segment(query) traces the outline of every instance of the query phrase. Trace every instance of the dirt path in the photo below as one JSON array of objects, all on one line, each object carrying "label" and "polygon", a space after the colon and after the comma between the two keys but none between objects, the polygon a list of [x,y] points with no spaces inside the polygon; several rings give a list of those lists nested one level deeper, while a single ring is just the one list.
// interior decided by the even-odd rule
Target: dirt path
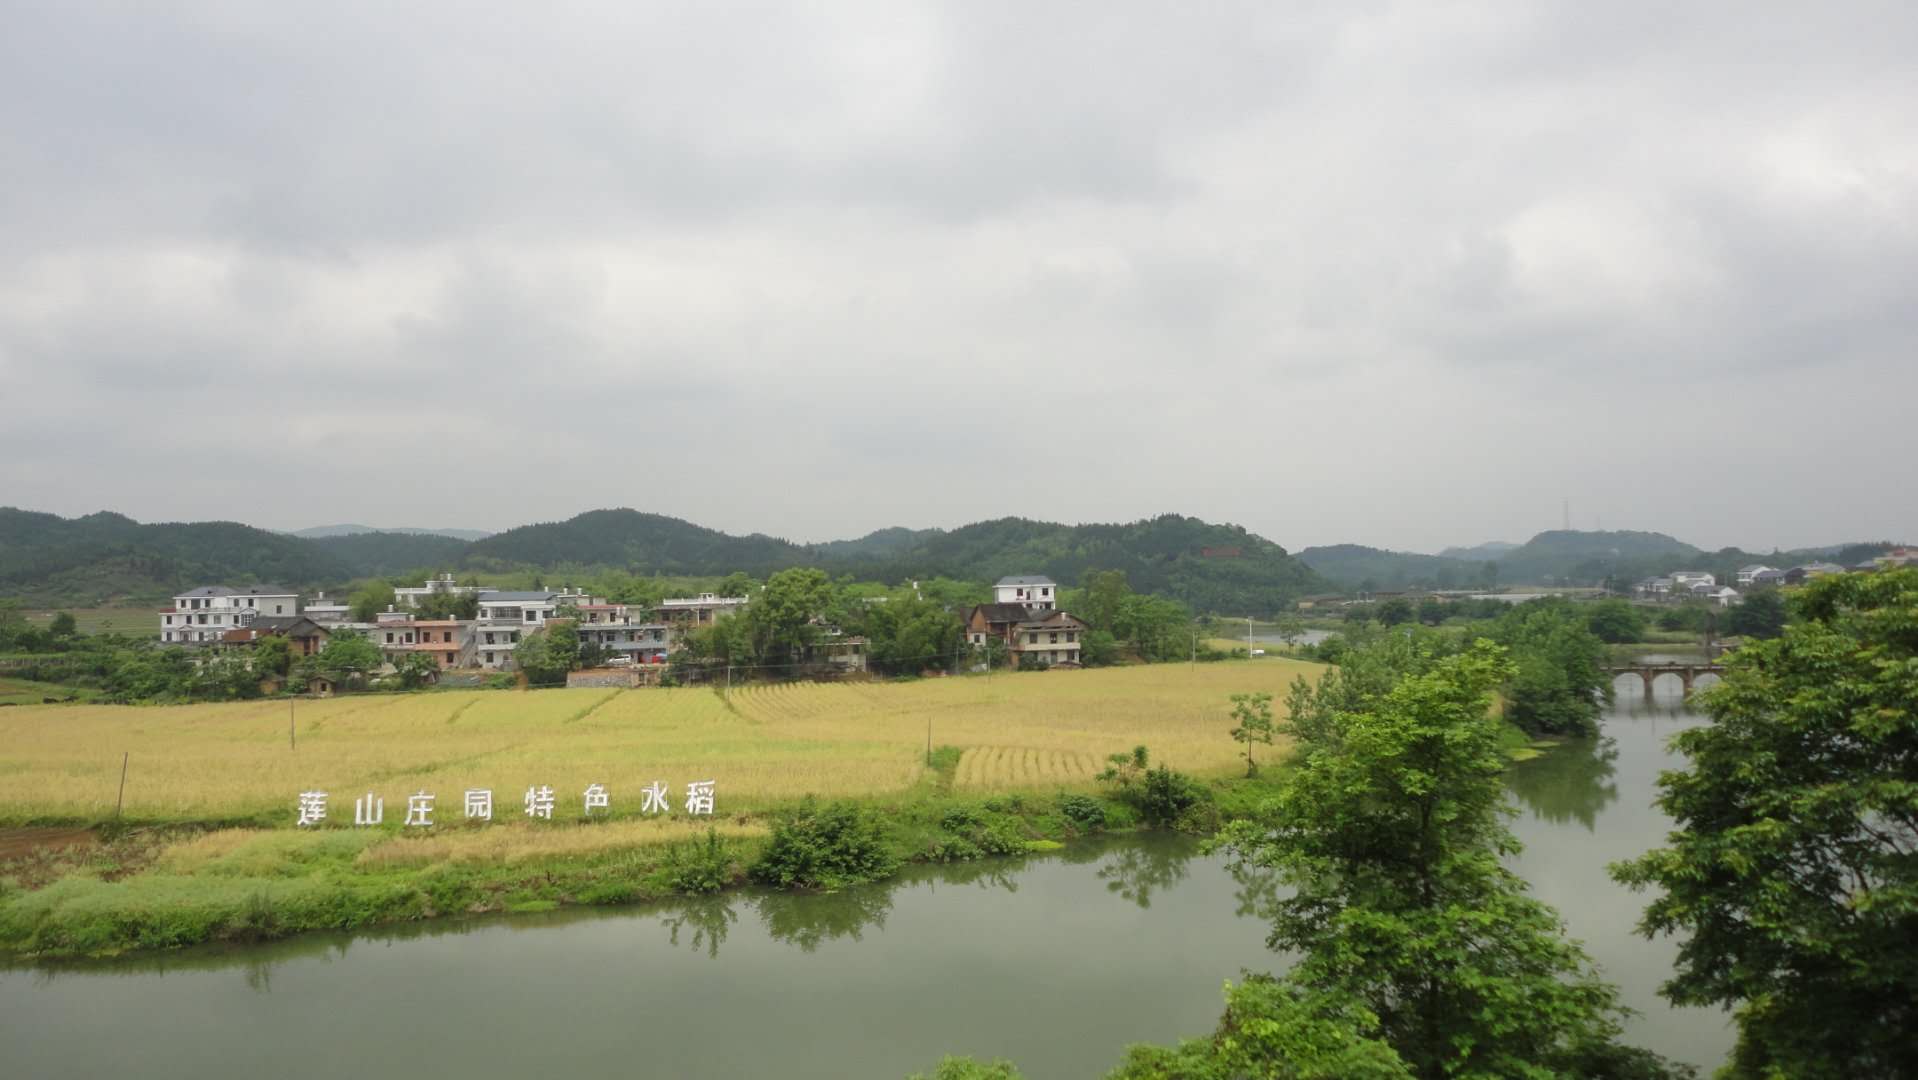
[{"label": "dirt path", "polygon": [[78,846],[89,846],[98,842],[97,836],[90,829],[65,827],[25,827],[0,829],[0,861],[22,858],[37,851],[56,851]]}]

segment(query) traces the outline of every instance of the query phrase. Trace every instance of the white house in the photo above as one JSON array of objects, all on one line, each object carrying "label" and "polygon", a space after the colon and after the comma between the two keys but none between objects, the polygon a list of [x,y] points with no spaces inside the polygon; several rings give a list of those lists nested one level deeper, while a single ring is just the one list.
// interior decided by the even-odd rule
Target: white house
[{"label": "white house", "polygon": [[449,595],[484,594],[487,590],[480,586],[469,586],[456,584],[452,573],[445,573],[427,580],[421,587],[401,587],[394,590],[396,604],[409,608],[417,608],[425,598],[435,595]]},{"label": "white house", "polygon": [[197,588],[174,597],[172,607],[160,610],[160,638],[163,643],[193,644],[219,642],[226,631],[247,627],[257,616],[288,617],[300,614],[298,594],[275,585],[260,585],[239,589],[216,585]]},{"label": "white house", "polygon": [[1696,584],[1716,585],[1715,576],[1709,572],[1697,571],[1676,571],[1668,575],[1676,589],[1689,589]]},{"label": "white house", "polygon": [[351,608],[349,604],[338,598],[329,598],[323,590],[303,606],[301,613],[313,621],[324,626],[343,623],[349,620]]},{"label": "white house", "polygon": [[701,625],[710,624],[720,617],[738,612],[748,605],[749,599],[745,597],[722,597],[708,591],[692,598],[669,598],[662,601],[657,610],[660,620],[668,622],[689,622]]},{"label": "white house", "polygon": [[994,586],[995,602],[1005,604],[1018,604],[1034,611],[1049,611],[1057,607],[1057,585],[1050,578],[1034,575],[1003,576]]},{"label": "white house", "polygon": [[1705,594],[1706,598],[1715,602],[1719,607],[1728,607],[1740,602],[1741,594],[1734,588],[1727,586],[1720,586],[1712,589]]},{"label": "white house", "polygon": [[1736,572],[1735,580],[1738,587],[1747,587],[1751,585],[1758,574],[1775,571],[1774,568],[1761,564],[1753,564],[1741,568]]}]

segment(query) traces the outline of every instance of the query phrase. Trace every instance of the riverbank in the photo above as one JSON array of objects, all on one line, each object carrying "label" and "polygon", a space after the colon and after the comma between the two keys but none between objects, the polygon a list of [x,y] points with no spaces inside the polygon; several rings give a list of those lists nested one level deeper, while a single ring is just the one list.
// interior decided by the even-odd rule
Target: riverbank
[{"label": "riverbank", "polygon": [[[773,810],[709,821],[684,818],[454,827],[428,835],[396,828],[307,830],[149,826],[109,830],[94,842],[42,848],[6,863],[0,881],[0,952],[22,960],[105,957],[216,942],[264,941],[316,930],[350,930],[457,915],[538,912],[567,906],[627,904],[730,890],[748,884],[749,870],[765,856],[777,823],[812,806],[802,800]],[[971,861],[1049,850],[1089,836],[1130,833],[1144,826],[1135,808],[1115,796],[1058,790],[965,795],[952,793],[957,748],[943,748],[934,759],[946,765],[905,797],[846,801],[876,827],[884,867]],[[1180,830],[1202,834],[1247,813],[1272,792],[1280,774],[1275,769],[1258,779],[1222,778],[1200,785],[1201,800],[1175,823]]]}]

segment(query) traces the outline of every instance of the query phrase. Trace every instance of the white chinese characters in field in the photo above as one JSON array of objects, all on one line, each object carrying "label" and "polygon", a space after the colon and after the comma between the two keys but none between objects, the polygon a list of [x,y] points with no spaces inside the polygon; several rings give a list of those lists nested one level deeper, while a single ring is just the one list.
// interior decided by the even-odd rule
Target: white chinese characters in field
[{"label": "white chinese characters in field", "polygon": [[[296,824],[300,827],[316,827],[328,821],[329,793],[321,789],[298,792],[296,803]],[[562,802],[552,786],[535,784],[527,787],[523,800],[526,817],[551,821]],[[690,817],[715,815],[716,781],[710,780],[688,782],[682,812]],[[433,828],[436,794],[421,789],[406,797],[405,827]],[[639,814],[645,816],[668,815],[675,813],[669,798],[670,787],[664,781],[656,780],[640,790]],[[470,822],[492,822],[494,805],[492,789],[463,789],[464,818]],[[581,817],[613,813],[613,794],[606,784],[593,783],[584,788],[579,805]],[[354,800],[354,826],[364,827],[384,824],[384,798],[370,791]]]}]

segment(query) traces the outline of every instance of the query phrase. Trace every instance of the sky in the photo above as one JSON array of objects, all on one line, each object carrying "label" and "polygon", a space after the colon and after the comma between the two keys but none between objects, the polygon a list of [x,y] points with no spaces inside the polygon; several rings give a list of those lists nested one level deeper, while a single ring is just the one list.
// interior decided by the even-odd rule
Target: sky
[{"label": "sky", "polygon": [[1907,3],[1012,3],[735,4],[41,3],[6,3],[0,81],[0,503],[73,515],[109,508],[143,520],[227,519],[286,529],[337,522],[498,529],[618,505],[806,541],[1005,517],[1114,522],[1173,512],[1239,524],[1292,548],[1344,541],[1417,551],[1529,535],[1562,524],[1659,530],[1711,549],[1918,536],[1918,7]]}]

